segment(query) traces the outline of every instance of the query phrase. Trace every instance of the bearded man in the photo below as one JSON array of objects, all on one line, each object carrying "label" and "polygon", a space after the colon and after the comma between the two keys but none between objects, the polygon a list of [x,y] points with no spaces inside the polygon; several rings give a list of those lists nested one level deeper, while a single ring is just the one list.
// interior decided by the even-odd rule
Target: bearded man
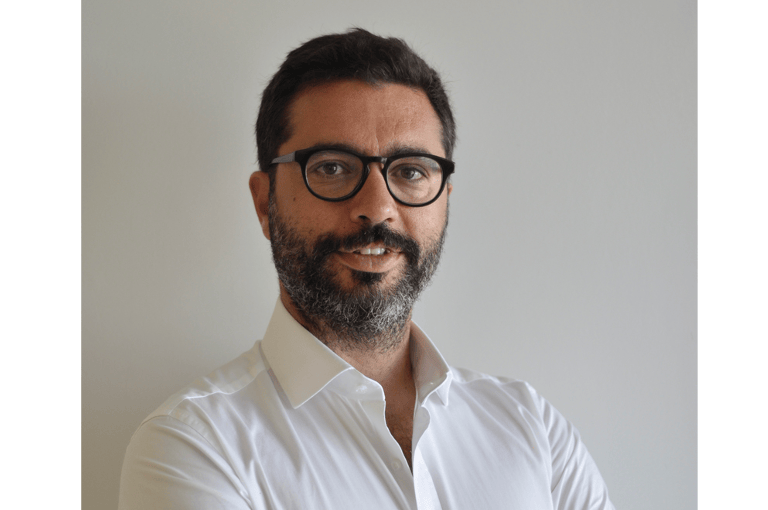
[{"label": "bearded man", "polygon": [[512,508],[613,509],[602,478],[574,428],[526,383],[449,367],[428,337],[411,321],[412,307],[438,266],[447,224],[456,127],[440,76],[401,40],[382,38],[358,29],[313,39],[290,53],[263,93],[256,129],[260,170],[251,175],[250,186],[263,234],[270,240],[280,283],[280,296],[263,339],[243,355],[171,398],[143,422],[128,447],[121,480],[120,509],[276,508],[423,509]]}]

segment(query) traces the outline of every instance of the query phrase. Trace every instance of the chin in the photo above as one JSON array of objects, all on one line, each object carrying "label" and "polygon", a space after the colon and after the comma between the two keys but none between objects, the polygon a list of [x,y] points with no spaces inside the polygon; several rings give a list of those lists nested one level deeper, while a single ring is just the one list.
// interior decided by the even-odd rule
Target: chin
[{"label": "chin", "polygon": [[354,270],[351,270],[352,278],[354,282],[367,286],[372,286],[376,284],[381,283],[384,279],[388,273],[382,273],[366,272]]},{"label": "chin", "polygon": [[334,278],[337,289],[351,297],[359,297],[377,295],[383,296],[394,290],[398,285],[402,276],[398,271],[376,272],[369,272],[354,270],[348,270],[347,274],[338,275]]}]

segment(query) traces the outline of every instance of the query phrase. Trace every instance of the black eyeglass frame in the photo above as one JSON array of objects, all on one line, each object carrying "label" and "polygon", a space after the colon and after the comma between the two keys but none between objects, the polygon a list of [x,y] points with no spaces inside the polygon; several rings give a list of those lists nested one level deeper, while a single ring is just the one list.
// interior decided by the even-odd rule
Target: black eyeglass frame
[{"label": "black eyeglass frame", "polygon": [[[455,163],[447,159],[421,152],[408,152],[400,153],[390,157],[372,156],[366,156],[345,148],[341,149],[333,146],[320,146],[295,151],[272,160],[271,165],[282,163],[296,162],[300,165],[304,182],[309,192],[319,199],[331,202],[340,202],[351,198],[362,189],[370,173],[370,163],[382,163],[381,171],[390,194],[397,202],[410,207],[422,207],[432,204],[441,196],[448,178],[455,170]],[[359,183],[351,192],[344,196],[336,198],[330,198],[319,195],[310,187],[307,176],[306,165],[313,154],[325,151],[334,151],[347,153],[355,156],[363,162],[363,173]],[[430,201],[420,204],[415,204],[403,201],[392,192],[386,172],[392,162],[406,157],[424,157],[436,161],[442,169],[442,181],[438,193]]]}]

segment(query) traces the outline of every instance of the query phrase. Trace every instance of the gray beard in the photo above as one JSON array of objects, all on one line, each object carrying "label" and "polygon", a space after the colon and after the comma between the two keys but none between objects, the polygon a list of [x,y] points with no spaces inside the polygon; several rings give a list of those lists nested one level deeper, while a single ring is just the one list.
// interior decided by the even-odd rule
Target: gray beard
[{"label": "gray beard", "polygon": [[[317,337],[332,348],[342,351],[367,351],[386,352],[397,346],[403,339],[404,332],[410,320],[412,309],[421,292],[426,288],[437,268],[444,243],[447,221],[438,237],[427,246],[423,253],[417,242],[411,238],[392,230],[384,224],[367,226],[357,233],[349,236],[339,237],[327,234],[316,239],[313,244],[300,236],[297,231],[280,217],[274,199],[270,195],[269,210],[269,224],[273,258],[279,279],[304,322]],[[352,275],[356,285],[352,290],[345,290],[336,282],[334,273],[327,267],[328,258],[341,248],[351,249],[376,242],[383,242],[387,247],[399,249],[406,259],[404,274],[388,289],[382,289],[379,284],[386,274],[353,271]]]}]

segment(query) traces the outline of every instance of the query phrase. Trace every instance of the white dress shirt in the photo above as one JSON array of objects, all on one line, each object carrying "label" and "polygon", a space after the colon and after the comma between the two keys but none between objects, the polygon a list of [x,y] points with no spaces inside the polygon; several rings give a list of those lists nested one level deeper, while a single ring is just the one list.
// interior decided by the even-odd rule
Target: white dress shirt
[{"label": "white dress shirt", "polygon": [[449,367],[427,336],[414,324],[411,330],[411,356],[417,394],[413,421],[412,472],[400,447],[387,428],[383,388],[350,366],[293,319],[279,299],[263,340],[243,355],[170,398],[143,422],[130,441],[122,469],[119,510],[192,509],[536,509],[613,509],[603,480],[574,427],[526,383]]}]

